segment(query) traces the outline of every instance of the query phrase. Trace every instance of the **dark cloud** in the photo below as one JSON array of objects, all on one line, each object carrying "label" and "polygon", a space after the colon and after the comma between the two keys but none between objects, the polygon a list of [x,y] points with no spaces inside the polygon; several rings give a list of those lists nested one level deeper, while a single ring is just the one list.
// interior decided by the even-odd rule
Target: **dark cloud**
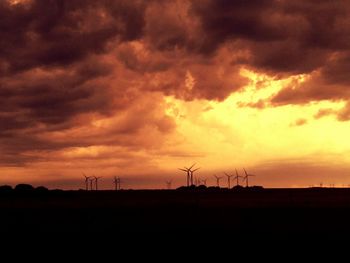
[{"label": "dark cloud", "polygon": [[81,140],[63,142],[59,142],[45,138],[45,133],[62,132],[79,127],[79,116],[89,114],[101,114],[107,116],[111,115],[115,110],[124,111],[135,96],[129,96],[124,87],[114,88],[110,82],[111,76],[115,71],[115,62],[106,57],[113,46],[126,41],[130,41],[141,38],[144,24],[145,1],[97,1],[33,0],[13,5],[8,1],[0,1],[0,107],[1,111],[0,122],[0,136],[2,152],[8,157],[2,158],[2,162],[11,163],[10,155],[17,164],[29,158],[22,158],[21,153],[32,151],[56,150],[71,146],[88,145],[90,144]]},{"label": "dark cloud", "polygon": [[2,73],[21,71],[37,66],[61,66],[73,63],[93,53],[105,52],[109,41],[116,39],[123,41],[127,41],[141,38],[144,24],[145,1],[113,1],[105,0],[101,1],[63,0],[35,0],[23,5],[11,5],[6,1],[2,1],[0,5],[0,12],[1,16],[0,23],[0,55],[3,61]]},{"label": "dark cloud", "polygon": [[194,1],[192,8],[193,13],[199,16],[201,22],[202,32],[204,36],[202,43],[199,47],[199,52],[213,52],[221,45],[227,41],[233,41],[239,39],[245,39],[255,41],[271,41],[284,39],[287,37],[287,33],[282,24],[276,23],[270,19],[271,15],[278,6],[277,1],[271,1],[267,0],[261,1],[233,1],[221,0],[217,1],[209,0],[204,1]]},{"label": "dark cloud", "polygon": [[195,1],[191,11],[200,18],[200,28],[203,38],[199,40],[197,47],[201,47],[197,51],[204,54],[213,54],[223,45],[235,45],[235,51],[246,50],[249,55],[241,63],[251,69],[278,77],[300,74],[311,74],[311,78],[297,89],[287,88],[273,98],[274,104],[303,103],[315,100],[334,99],[348,99],[349,95],[346,86],[350,80],[347,73],[348,60],[350,20],[348,15],[350,6],[346,1],[284,1],[280,0],[258,1],[241,1],[209,0],[205,1]]},{"label": "dark cloud", "polygon": [[[16,4],[4,0],[0,3],[0,146],[4,153],[3,163],[23,163],[35,157],[23,153],[99,145],[120,145],[124,147],[152,147],[153,137],[148,143],[142,134],[146,131],[160,138],[174,130],[174,121],[164,114],[163,95],[172,95],[184,100],[204,99],[221,101],[248,83],[239,73],[242,66],[277,78],[299,74],[308,74],[307,80],[284,88],[269,101],[261,101],[244,105],[259,108],[277,105],[306,103],[316,100],[348,100],[350,95],[347,87],[350,81],[347,72],[349,65],[349,35],[350,31],[349,4],[341,0],[330,1],[238,0],[152,1],[140,0],[131,1],[121,0],[31,0]],[[108,120],[115,123],[104,130],[94,127],[99,120]],[[339,120],[348,120],[348,106],[337,115]],[[18,157],[18,161],[11,161],[11,156]]]}]

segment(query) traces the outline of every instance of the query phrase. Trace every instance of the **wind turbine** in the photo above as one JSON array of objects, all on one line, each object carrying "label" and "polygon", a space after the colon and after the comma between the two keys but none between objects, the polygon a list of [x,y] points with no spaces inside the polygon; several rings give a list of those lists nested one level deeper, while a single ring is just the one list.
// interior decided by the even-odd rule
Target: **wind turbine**
[{"label": "wind turbine", "polygon": [[244,168],[243,168],[245,175],[243,178],[243,182],[245,179],[246,183],[246,187],[249,187],[249,177],[256,176],[252,174],[248,174]]},{"label": "wind turbine", "polygon": [[115,186],[115,190],[117,190],[118,186],[117,176],[116,178],[114,175],[114,179],[113,182]]},{"label": "wind turbine", "polygon": [[193,176],[194,172],[200,169],[201,168],[197,168],[193,170],[192,169],[193,166],[192,166],[189,171],[190,171],[190,173],[191,185],[193,185]]},{"label": "wind turbine", "polygon": [[223,177],[218,177],[218,176],[214,174],[213,176],[216,178],[217,183],[217,187],[220,187],[220,181],[222,178]]},{"label": "wind turbine", "polygon": [[228,189],[232,188],[231,187],[231,177],[235,175],[226,174],[228,173],[225,172],[223,173],[227,176],[228,182]]},{"label": "wind turbine", "polygon": [[120,178],[118,177],[114,177],[115,190],[120,190]]},{"label": "wind turbine", "polygon": [[166,185],[168,190],[170,190],[172,187],[172,180],[168,180],[170,181],[166,181]]},{"label": "wind turbine", "polygon": [[206,180],[205,179],[197,178],[197,182],[198,186],[203,185],[207,184],[206,183]]},{"label": "wind turbine", "polygon": [[118,190],[121,190],[121,182],[122,182],[120,177],[117,178],[118,182]]},{"label": "wind turbine", "polygon": [[182,169],[184,168],[177,168],[180,170],[186,172],[187,178],[187,188],[189,186],[190,180],[190,170],[188,168]]},{"label": "wind turbine", "polygon": [[239,178],[244,178],[244,177],[239,175],[237,169],[235,169],[236,174],[237,175],[233,178],[236,179],[236,186],[239,186]]},{"label": "wind turbine", "polygon": [[196,165],[194,164],[188,168],[187,167],[181,168],[177,168],[180,170],[186,172],[187,176],[187,187],[190,187],[188,186],[193,185],[193,173],[199,169],[201,168],[199,168],[192,170],[192,168]]},{"label": "wind turbine", "polygon": [[89,186],[88,182],[91,177],[85,175],[85,173],[83,173],[83,175],[85,178],[85,182],[86,190],[88,190],[88,186]]},{"label": "wind turbine", "polygon": [[93,177],[89,177],[90,183],[90,190],[93,190],[93,184],[94,178]]},{"label": "wind turbine", "polygon": [[98,177],[94,176],[95,184],[95,188],[96,192],[98,189],[98,180],[103,177]]}]

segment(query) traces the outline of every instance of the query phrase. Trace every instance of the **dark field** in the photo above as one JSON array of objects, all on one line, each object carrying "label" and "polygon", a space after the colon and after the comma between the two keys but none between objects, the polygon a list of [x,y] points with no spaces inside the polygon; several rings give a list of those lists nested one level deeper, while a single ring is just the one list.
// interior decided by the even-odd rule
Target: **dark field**
[{"label": "dark field", "polygon": [[2,232],[74,232],[89,233],[93,232],[110,233],[150,233],[157,232],[173,234],[192,233],[226,233],[249,238],[264,236],[280,238],[286,238],[300,236],[342,237],[347,238],[350,233],[350,189],[319,189],[276,189],[231,191],[227,190],[188,190],[180,191],[172,190],[134,191],[51,191],[47,192],[33,191],[24,192],[12,191],[0,193],[0,223]]}]

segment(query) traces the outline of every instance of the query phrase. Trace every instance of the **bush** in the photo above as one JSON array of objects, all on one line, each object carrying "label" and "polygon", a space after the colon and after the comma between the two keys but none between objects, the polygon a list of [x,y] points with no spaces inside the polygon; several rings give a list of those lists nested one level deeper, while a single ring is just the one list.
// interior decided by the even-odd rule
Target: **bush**
[{"label": "bush", "polygon": [[13,190],[11,186],[7,185],[3,185],[1,186],[0,187],[0,192],[9,192]]},{"label": "bush", "polygon": [[48,190],[49,189],[43,186],[40,186],[35,189],[35,190],[39,192],[47,192]]},{"label": "bush", "polygon": [[18,191],[26,192],[29,191],[33,191],[34,189],[35,188],[31,185],[27,184],[18,184],[17,186],[16,184],[15,190]]}]

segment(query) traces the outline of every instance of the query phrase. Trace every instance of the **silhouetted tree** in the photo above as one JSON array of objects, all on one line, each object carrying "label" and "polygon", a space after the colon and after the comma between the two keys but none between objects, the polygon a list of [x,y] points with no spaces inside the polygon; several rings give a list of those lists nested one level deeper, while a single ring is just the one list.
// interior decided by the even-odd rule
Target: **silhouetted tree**
[{"label": "silhouetted tree", "polygon": [[17,186],[16,184],[15,190],[18,191],[33,191],[34,189],[35,188],[31,185],[29,184],[18,184]]},{"label": "silhouetted tree", "polygon": [[244,187],[240,185],[237,185],[233,187],[232,190],[236,191],[240,191],[244,189]]},{"label": "silhouetted tree", "polygon": [[14,189],[10,186],[8,185],[3,185],[1,186],[0,187],[0,192],[10,192]]},{"label": "silhouetted tree", "polygon": [[208,188],[204,185],[199,185],[197,188],[197,189],[202,190],[204,190]]},{"label": "silhouetted tree", "polygon": [[49,189],[43,186],[40,186],[35,189],[35,190],[39,192],[47,192],[48,190]]},{"label": "silhouetted tree", "polygon": [[249,187],[251,191],[261,191],[265,189],[261,186],[252,186],[250,187]]}]

